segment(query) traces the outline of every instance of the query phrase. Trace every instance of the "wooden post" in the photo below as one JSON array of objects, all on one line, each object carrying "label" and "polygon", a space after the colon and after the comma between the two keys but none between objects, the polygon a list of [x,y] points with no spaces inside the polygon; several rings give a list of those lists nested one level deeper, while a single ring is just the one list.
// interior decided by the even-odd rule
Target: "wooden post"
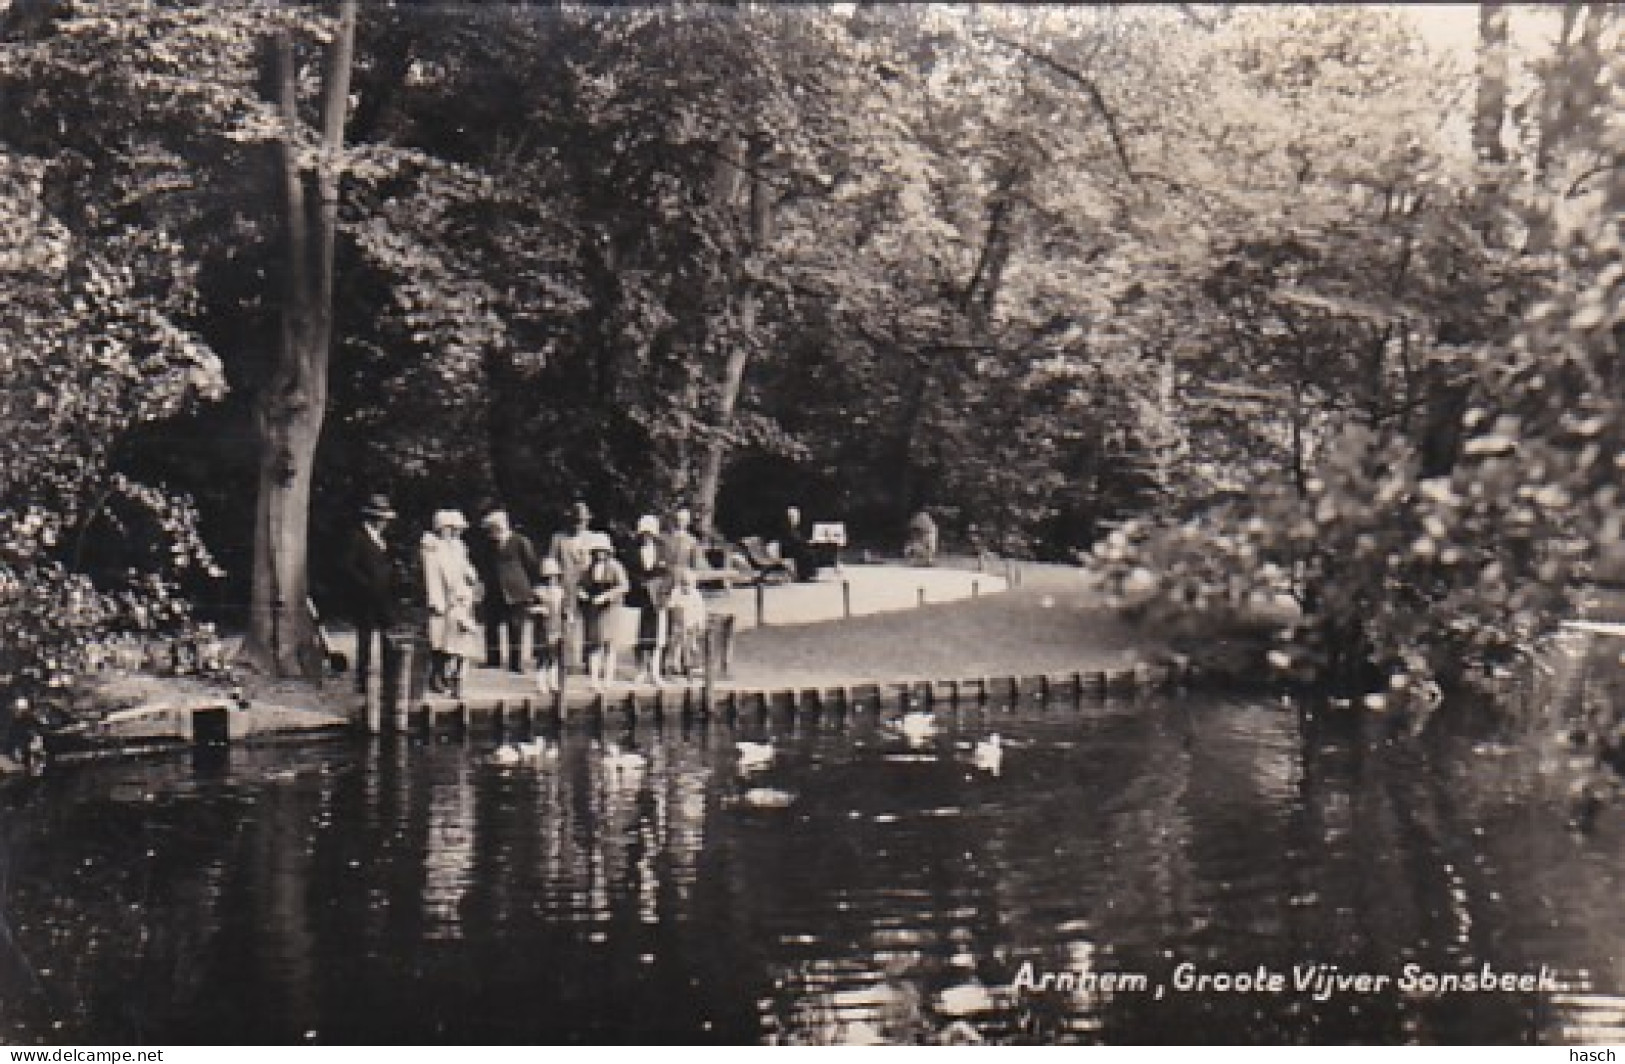
[{"label": "wooden post", "polygon": [[[394,686],[392,692],[392,714],[397,731],[405,731],[407,724],[407,713],[411,696],[411,683],[414,665],[413,659],[415,647],[411,640],[398,640],[393,657],[394,675]],[[391,641],[386,639],[383,644],[388,647]]]},{"label": "wooden post", "polygon": [[205,747],[224,747],[230,743],[230,710],[225,706],[213,706],[192,710],[191,715],[191,727],[194,746]]},{"label": "wooden post", "polygon": [[926,593],[924,587],[919,587],[917,590],[917,605],[923,607],[926,603]]},{"label": "wooden post", "polygon": [[973,580],[971,584],[971,596],[974,600],[979,597],[979,580]]},{"label": "wooden post", "polygon": [[1085,683],[1082,671],[1077,671],[1072,674],[1072,683],[1074,691],[1074,701],[1081,701],[1084,693],[1084,685]]},{"label": "wooden post", "polygon": [[554,642],[554,653],[558,671],[558,681],[553,700],[553,715],[555,720],[562,720],[566,707],[566,694],[567,678],[569,674],[569,662],[565,660],[567,640],[562,636]]},{"label": "wooden post", "polygon": [[850,619],[852,615],[851,600],[851,592],[850,581],[843,579],[842,583],[843,607],[843,613],[845,618]]},{"label": "wooden post", "polygon": [[1047,705],[1050,700],[1051,690],[1050,680],[1047,674],[1040,676],[1038,695],[1041,703]]},{"label": "wooden post", "polygon": [[364,687],[361,718],[359,722],[368,734],[377,734],[381,731],[382,711],[381,689],[384,677],[368,677],[364,678]]},{"label": "wooden post", "polygon": [[492,716],[492,723],[494,731],[501,735],[505,732],[506,722],[506,700],[498,700],[493,707]]},{"label": "wooden post", "polygon": [[986,676],[979,677],[978,688],[978,703],[983,704],[988,700],[990,693],[990,678]]},{"label": "wooden post", "polygon": [[765,584],[758,579],[755,588],[756,623],[758,628],[766,626],[765,613]]},{"label": "wooden post", "polygon": [[949,700],[951,705],[957,708],[959,704],[961,696],[961,682],[957,679],[952,679],[948,681],[949,685]]},{"label": "wooden post", "polygon": [[[716,650],[714,636],[716,628],[708,619],[705,629],[703,639],[703,687],[702,708],[708,713],[711,707],[716,669]],[[758,585],[758,594],[760,594],[760,585]]]},{"label": "wooden post", "polygon": [[924,683],[922,695],[922,703],[927,710],[931,710],[934,706],[935,694],[935,686],[933,681],[928,680]]}]

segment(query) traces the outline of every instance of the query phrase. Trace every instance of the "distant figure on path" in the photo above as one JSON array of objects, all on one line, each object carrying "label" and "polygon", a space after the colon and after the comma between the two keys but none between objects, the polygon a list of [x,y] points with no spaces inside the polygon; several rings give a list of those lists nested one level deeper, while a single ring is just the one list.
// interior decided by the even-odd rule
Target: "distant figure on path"
[{"label": "distant figure on path", "polygon": [[927,510],[921,509],[910,519],[908,529],[908,541],[905,547],[905,555],[917,565],[932,566],[938,550],[939,536],[937,525]]},{"label": "distant figure on path", "polygon": [[628,589],[626,570],[613,558],[614,548],[608,534],[592,533],[590,544],[591,561],[580,575],[576,589],[577,607],[580,613],[589,680],[594,690],[601,691],[615,676],[614,620]]},{"label": "distant figure on path", "polygon": [[976,559],[978,571],[988,571],[994,558],[987,547],[985,538],[976,523],[972,523],[967,526],[966,537],[967,545]]},{"label": "distant figure on path", "polygon": [[397,619],[392,570],[385,534],[388,526],[397,516],[385,494],[374,494],[361,509],[362,525],[348,541],[342,561],[343,583],[350,618],[356,629],[356,691],[366,692],[375,639],[379,645],[378,661],[383,669],[387,650],[387,633]]},{"label": "distant figure on path", "polygon": [[461,536],[468,523],[459,511],[442,509],[434,515],[433,534],[426,534],[421,545],[426,598],[429,608],[428,636],[432,653],[430,691],[460,696],[467,658],[481,654],[483,647],[474,612],[483,591]]},{"label": "distant figure on path", "polygon": [[792,505],[786,508],[783,526],[777,537],[780,556],[792,564],[796,579],[800,581],[811,581],[816,575],[816,569],[806,536],[801,527],[801,512],[797,506]]},{"label": "distant figure on path", "polygon": [[[512,530],[508,513],[497,509],[481,520],[488,537],[487,556],[489,569],[483,578],[487,587],[486,614],[488,627],[485,640],[488,666],[501,667],[502,633],[506,630],[507,666],[510,671],[523,673],[528,667],[531,650],[529,607],[533,599],[533,588],[539,579],[540,571],[535,549],[528,538]],[[496,647],[495,661],[491,656],[494,635]]]},{"label": "distant figure on path", "polygon": [[657,517],[646,515],[638,520],[635,541],[627,553],[625,565],[629,586],[625,604],[638,610],[637,651],[638,680],[646,679],[657,687],[663,685],[661,676],[666,636],[666,604],[670,589],[670,570]]}]

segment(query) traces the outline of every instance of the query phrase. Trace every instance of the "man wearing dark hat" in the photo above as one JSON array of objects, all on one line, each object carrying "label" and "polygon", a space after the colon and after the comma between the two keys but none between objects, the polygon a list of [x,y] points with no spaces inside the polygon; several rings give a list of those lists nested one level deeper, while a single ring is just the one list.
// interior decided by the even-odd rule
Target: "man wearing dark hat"
[{"label": "man wearing dark hat", "polygon": [[349,540],[342,561],[342,571],[348,596],[351,618],[357,632],[356,685],[358,692],[365,692],[371,665],[374,638],[380,641],[379,662],[383,662],[383,642],[386,634],[396,621],[397,604],[394,593],[392,568],[384,533],[388,525],[396,516],[386,495],[374,494],[361,510],[362,526]]}]

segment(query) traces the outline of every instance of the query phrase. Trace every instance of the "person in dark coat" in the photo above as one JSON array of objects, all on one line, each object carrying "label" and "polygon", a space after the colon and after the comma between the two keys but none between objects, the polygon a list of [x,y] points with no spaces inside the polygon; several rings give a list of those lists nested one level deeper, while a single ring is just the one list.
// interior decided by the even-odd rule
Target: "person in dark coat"
[{"label": "person in dark coat", "polygon": [[644,515],[638,522],[636,540],[626,554],[624,566],[629,585],[624,604],[638,610],[637,656],[638,678],[659,687],[663,684],[662,672],[666,635],[666,606],[671,586],[666,546],[661,537],[659,521],[654,515]]},{"label": "person in dark coat", "polygon": [[387,632],[397,621],[397,604],[394,590],[393,573],[385,531],[396,516],[386,495],[375,494],[361,510],[362,525],[347,542],[342,562],[343,578],[350,618],[356,629],[357,639],[356,666],[356,690],[365,693],[373,658],[372,653],[375,639],[380,643],[378,661],[383,664]]},{"label": "person in dark coat", "polygon": [[488,537],[484,553],[485,574],[488,666],[501,667],[501,660],[490,661],[492,646],[491,629],[497,630],[496,648],[500,654],[502,629],[507,633],[507,668],[515,673],[528,670],[531,653],[531,632],[529,608],[533,599],[533,588],[540,580],[539,560],[533,545],[527,537],[512,530],[507,512],[496,510],[485,516],[482,525]]},{"label": "person in dark coat", "polygon": [[791,563],[797,580],[810,582],[816,576],[817,566],[805,532],[802,528],[801,511],[794,505],[787,507],[782,525],[778,533],[779,555]]}]

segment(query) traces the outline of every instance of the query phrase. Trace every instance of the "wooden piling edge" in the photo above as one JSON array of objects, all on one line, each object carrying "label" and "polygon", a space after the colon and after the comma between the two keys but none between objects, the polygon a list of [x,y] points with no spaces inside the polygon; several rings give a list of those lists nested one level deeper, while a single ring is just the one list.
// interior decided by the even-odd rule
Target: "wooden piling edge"
[{"label": "wooden piling edge", "polygon": [[[728,688],[683,687],[680,694],[662,688],[649,692],[629,691],[623,696],[600,693],[565,702],[599,722],[620,708],[629,727],[641,722],[660,723],[668,713],[692,714],[724,713],[731,719],[754,710],[764,718],[773,712],[817,714],[833,710],[842,714],[889,707],[929,711],[995,702],[1013,705],[1029,700],[1043,706],[1065,700],[1080,701],[1086,696],[1165,689],[1185,683],[1191,676],[1187,662],[1140,662],[1129,667],[1061,672],[879,682],[799,688]],[[460,700],[425,700],[395,715],[406,729],[468,732],[517,726],[535,727],[542,716],[556,724],[562,720],[553,716],[550,698],[538,704],[528,697],[517,703],[507,700],[472,703]]]},{"label": "wooden piling edge", "polygon": [[[1197,676],[1191,661],[1177,658],[1125,667],[1025,675],[965,677],[833,685],[799,689],[731,688],[722,691],[685,685],[681,690],[628,691],[623,698],[597,693],[562,700],[554,696],[469,702],[461,699],[429,698],[397,704],[381,717],[386,735],[433,737],[447,734],[462,737],[492,729],[500,735],[511,726],[563,728],[567,717],[559,714],[560,702],[585,716],[591,727],[601,728],[614,707],[626,709],[625,726],[632,729],[642,722],[660,728],[667,712],[680,713],[686,725],[696,713],[707,717],[714,707],[727,714],[730,722],[742,711],[756,710],[764,720],[775,709],[814,717],[832,711],[839,715],[896,708],[934,710],[999,702],[1013,707],[1029,694],[1042,706],[1068,699],[1081,703],[1088,694],[1104,698],[1120,692],[1141,692],[1183,687]],[[189,747],[189,742],[127,742],[91,751],[65,752],[64,761],[139,756]],[[350,723],[312,731],[318,735],[353,734],[356,729]]]}]

